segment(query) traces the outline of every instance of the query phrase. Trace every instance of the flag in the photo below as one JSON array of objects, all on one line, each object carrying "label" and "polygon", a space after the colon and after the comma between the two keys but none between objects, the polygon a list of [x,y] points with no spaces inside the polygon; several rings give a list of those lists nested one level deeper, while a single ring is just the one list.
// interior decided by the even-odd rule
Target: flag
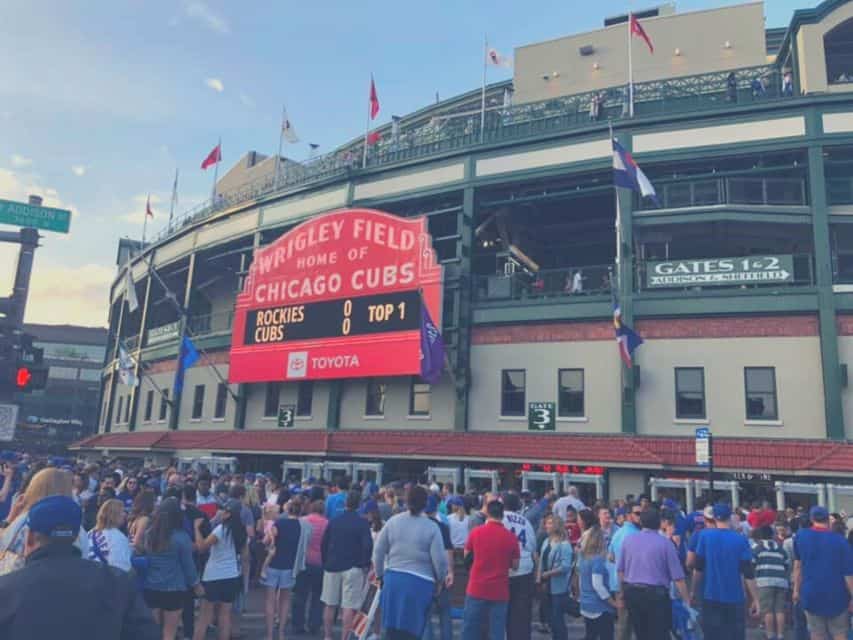
[{"label": "flag", "polygon": [[375,144],[381,140],[381,133],[378,131],[374,131],[369,133],[368,132],[367,141],[367,145],[371,145]]},{"label": "flag", "polygon": [[503,97],[503,108],[507,109],[512,107],[512,92],[509,87],[505,87]]},{"label": "flag", "polygon": [[207,156],[201,164],[201,169],[206,170],[210,166],[214,165],[221,161],[221,145],[217,144],[213,149]]},{"label": "flag", "polygon": [[147,218],[148,217],[153,218],[154,216],[150,203],[150,195],[149,193],[147,198],[146,205],[146,209],[145,213]]},{"label": "flag", "polygon": [[374,80],[371,73],[371,79],[369,99],[370,107],[370,120],[375,119],[378,114],[380,110],[380,105],[376,89]]},{"label": "flag", "polygon": [[128,309],[131,314],[138,309],[139,305],[134,283],[132,277],[130,264],[128,263],[126,270],[125,290],[125,298],[128,304]]},{"label": "flag", "polygon": [[627,367],[631,368],[633,364],[633,352],[645,341],[630,327],[621,321],[621,310],[618,302],[614,302],[613,321],[614,325],[615,337],[619,350],[620,357]]},{"label": "flag", "polygon": [[441,376],[445,357],[445,346],[441,335],[431,318],[425,302],[421,299],[421,325],[420,329],[421,371],[421,377],[426,383],[434,384],[438,382]]},{"label": "flag", "polygon": [[177,206],[178,202],[178,179],[179,173],[177,167],[174,181],[171,202],[172,211]]},{"label": "flag", "polygon": [[192,341],[188,336],[184,336],[181,343],[177,363],[177,368],[174,383],[173,397],[177,398],[183,388],[185,371],[195,363],[201,357]]},{"label": "flag", "polygon": [[510,59],[502,55],[496,50],[493,47],[487,50],[486,61],[489,65],[507,68],[512,68],[512,63]]},{"label": "flag", "polygon": [[641,194],[642,197],[649,197],[660,207],[654,187],[636,163],[630,153],[614,138],[612,142],[613,148],[613,159],[614,181],[615,186],[630,189]]},{"label": "flag", "polygon": [[136,364],[134,360],[123,345],[120,344],[119,348],[118,369],[121,382],[126,385],[134,387],[138,385],[138,379],[135,372]]},{"label": "flag", "polygon": [[631,14],[629,19],[630,21],[630,31],[631,35],[641,37],[649,47],[650,53],[654,54],[654,47],[650,38],[635,15]]},{"label": "flag", "polygon": [[282,135],[285,141],[289,143],[295,143],[299,142],[299,139],[295,132],[291,123],[288,117],[285,109],[283,109],[282,124]]}]

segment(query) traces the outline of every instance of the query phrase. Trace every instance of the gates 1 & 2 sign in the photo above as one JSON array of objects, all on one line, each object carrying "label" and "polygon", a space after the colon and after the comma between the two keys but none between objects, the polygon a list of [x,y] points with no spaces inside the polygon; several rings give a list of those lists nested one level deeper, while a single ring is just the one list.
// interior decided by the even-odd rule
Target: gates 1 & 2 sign
[{"label": "gates 1 & 2 sign", "polygon": [[291,380],[403,375],[420,373],[420,333],[421,303],[425,303],[434,323],[441,319],[442,271],[437,262],[425,217],[405,219],[375,210],[353,209],[333,212],[312,219],[287,232],[270,245],[256,251],[242,292],[236,298],[228,382],[237,383]]},{"label": "gates 1 & 2 sign", "polygon": [[697,286],[715,286],[761,284],[783,283],[792,281],[794,276],[793,255],[780,255],[778,256],[753,256],[747,257],[679,260],[660,262],[647,262],[646,288],[654,288]]}]

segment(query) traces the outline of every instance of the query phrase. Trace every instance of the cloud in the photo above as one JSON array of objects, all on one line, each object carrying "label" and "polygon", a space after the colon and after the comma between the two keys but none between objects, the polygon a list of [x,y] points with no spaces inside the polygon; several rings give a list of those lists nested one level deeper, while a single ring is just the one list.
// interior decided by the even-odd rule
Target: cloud
[{"label": "cloud", "polygon": [[226,19],[212,10],[206,3],[200,0],[192,0],[184,5],[185,14],[192,20],[214,32],[222,35],[226,35],[230,33],[230,26]]},{"label": "cloud", "polygon": [[220,93],[224,91],[224,85],[222,81],[218,78],[209,78],[205,80],[205,85],[211,89],[215,91]]},{"label": "cloud", "polygon": [[255,101],[251,97],[244,93],[240,93],[239,98],[241,103],[245,106],[249,108],[255,108]]},{"label": "cloud", "polygon": [[77,214],[74,206],[62,200],[56,189],[42,184],[38,176],[31,174],[24,175],[12,170],[0,168],[0,193],[7,199],[22,201],[26,201],[30,194],[42,195],[43,199],[43,205],[46,206],[70,209],[73,215]]},{"label": "cloud", "polygon": [[[136,195],[131,198],[131,203],[126,207],[130,210],[118,218],[121,220],[136,225],[142,226],[145,221],[145,206],[150,194],[145,193]],[[154,222],[159,218],[167,218],[168,216],[165,210],[160,210],[157,206],[166,201],[163,197],[153,192],[150,196],[151,209],[154,215]],[[149,226],[152,221],[149,220]]]},{"label": "cloud", "polygon": [[73,165],[71,168],[72,173],[77,176],[81,177],[85,175],[87,171],[87,167],[84,165]]},{"label": "cloud", "polygon": [[26,321],[52,324],[65,323],[89,326],[107,326],[109,302],[108,304],[109,287],[116,274],[116,268],[99,264],[86,264],[74,267],[41,263],[33,270],[26,312]]},{"label": "cloud", "polygon": [[18,154],[13,154],[11,157],[11,163],[13,167],[18,168],[25,168],[29,167],[33,165],[33,160]]}]

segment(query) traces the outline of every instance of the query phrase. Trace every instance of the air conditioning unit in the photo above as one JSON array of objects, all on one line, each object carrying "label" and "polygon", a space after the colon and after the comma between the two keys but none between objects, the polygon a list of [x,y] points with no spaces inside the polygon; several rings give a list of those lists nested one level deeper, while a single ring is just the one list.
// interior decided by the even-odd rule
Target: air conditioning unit
[{"label": "air conditioning unit", "polygon": [[579,54],[582,56],[589,56],[593,54],[595,50],[593,45],[586,45],[579,47]]}]

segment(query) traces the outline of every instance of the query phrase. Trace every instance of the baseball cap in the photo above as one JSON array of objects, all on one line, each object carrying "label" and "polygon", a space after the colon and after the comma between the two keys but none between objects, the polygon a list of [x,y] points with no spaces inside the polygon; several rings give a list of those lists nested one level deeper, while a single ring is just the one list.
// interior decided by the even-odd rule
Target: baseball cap
[{"label": "baseball cap", "polygon": [[429,491],[432,493],[440,493],[440,488],[438,484],[436,483],[432,483],[429,487]]},{"label": "baseball cap", "polygon": [[714,507],[711,505],[707,505],[703,510],[703,517],[708,520],[713,520],[714,518]]},{"label": "baseball cap", "polygon": [[29,509],[27,523],[31,531],[57,539],[77,539],[82,521],[82,510],[69,496],[49,496],[37,502]]},{"label": "baseball cap", "polygon": [[618,507],[615,511],[615,515],[618,516],[625,516],[627,513],[627,509],[624,507]]},{"label": "baseball cap", "polygon": [[462,498],[458,496],[452,496],[447,502],[448,506],[464,506],[464,502]]},{"label": "baseball cap", "polygon": [[374,512],[378,512],[378,503],[374,500],[367,500],[359,509],[358,513],[361,515],[365,515]]},{"label": "baseball cap", "polygon": [[820,506],[819,505],[811,508],[809,512],[809,517],[811,521],[816,522],[823,522],[827,521],[829,517],[829,513],[826,507]]},{"label": "baseball cap", "polygon": [[438,499],[434,494],[430,494],[427,499],[426,505],[424,509],[424,513],[429,514],[436,513],[438,506]]},{"label": "baseball cap", "polygon": [[662,506],[666,509],[674,510],[678,509],[678,504],[674,500],[670,498],[663,499]]},{"label": "baseball cap", "polygon": [[715,520],[723,521],[728,520],[731,516],[732,513],[730,508],[727,504],[719,503],[713,506],[713,516]]}]

